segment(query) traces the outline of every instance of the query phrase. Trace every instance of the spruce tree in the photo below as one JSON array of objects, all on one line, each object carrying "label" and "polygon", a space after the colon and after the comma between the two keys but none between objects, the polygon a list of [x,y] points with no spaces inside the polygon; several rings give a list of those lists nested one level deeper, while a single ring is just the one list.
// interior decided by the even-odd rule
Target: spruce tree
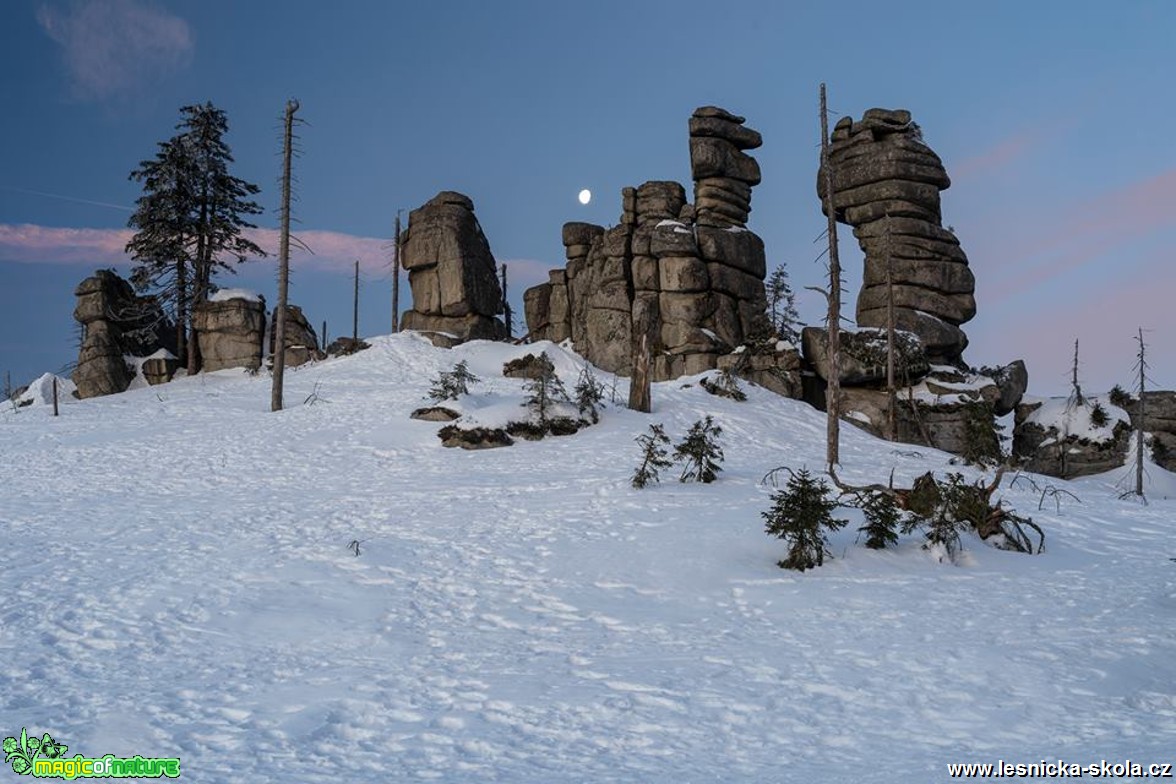
[{"label": "spruce tree", "polygon": [[[228,173],[234,160],[223,138],[228,129],[227,114],[209,102],[180,108],[182,119],[176,127],[181,132],[161,144],[155,159],[141,162],[129,177],[144,184],[144,192],[127,224],[137,231],[125,249],[137,263],[131,279],[140,290],[158,288],[176,312],[178,335],[187,328],[193,306],[205,302],[212,291],[212,278],[220,270],[233,270],[227,259],[240,263],[250,256],[264,257],[266,252],[242,234],[245,229],[256,227],[244,217],[262,213],[262,208],[249,198],[259,192],[258,187]],[[188,372],[200,369],[194,334],[188,334]]]},{"label": "spruce tree", "polygon": [[708,483],[715,481],[718,472],[722,470],[720,464],[724,459],[724,454],[717,442],[722,433],[721,427],[713,423],[713,417],[709,416],[694,423],[683,440],[674,446],[674,460],[683,464],[683,469],[680,478],[681,482],[694,481]]},{"label": "spruce tree", "polygon": [[822,565],[829,552],[825,532],[839,529],[847,524],[847,520],[832,518],[832,512],[838,505],[824,480],[813,477],[807,469],[793,472],[786,487],[771,494],[772,508],[760,514],[765,520],[766,532],[785,541],[789,547],[788,557],[778,562],[779,567],[802,571]]},{"label": "spruce tree", "polygon": [[790,286],[788,272],[782,263],[775,268],[765,283],[765,290],[768,306],[768,313],[772,326],[780,338],[795,344],[800,340],[797,328],[799,317],[795,304],[795,295]]},{"label": "spruce tree", "polygon": [[670,440],[661,424],[651,424],[649,433],[640,435],[635,439],[642,448],[642,462],[635,471],[631,479],[631,483],[634,488],[641,489],[645,487],[650,483],[659,481],[659,471],[671,466],[671,461],[667,457]]}]

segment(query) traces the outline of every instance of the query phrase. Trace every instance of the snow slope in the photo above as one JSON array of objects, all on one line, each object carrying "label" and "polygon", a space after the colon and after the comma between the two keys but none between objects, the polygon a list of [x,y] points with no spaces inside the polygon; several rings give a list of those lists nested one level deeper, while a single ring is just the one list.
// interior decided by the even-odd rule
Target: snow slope
[{"label": "snow slope", "polygon": [[[894,551],[872,552],[855,544],[859,516],[833,538],[834,561],[802,575],[777,568],[784,544],[762,533],[770,489],[759,481],[774,466],[822,465],[824,419],[804,404],[752,388],[747,404],[711,397],[688,379],[655,385],[651,416],[609,406],[600,424],[573,435],[483,452],[444,449],[435,435],[440,424],[409,420],[437,372],[464,358],[484,381],[462,407],[490,413],[518,398],[521,382],[500,377],[502,362],[536,349],[475,342],[447,352],[404,333],[374,340],[368,352],[302,367],[287,375],[287,411],[269,413],[269,378],[228,370],[65,406],[56,420],[43,404],[0,415],[0,735],[48,732],[75,753],[181,757],[183,778],[194,781],[831,782],[947,781],[947,762],[1121,761],[1171,762],[1176,734],[1176,591],[1175,502],[1156,497],[1149,506],[1119,500],[1111,481],[1073,484],[1036,477],[1082,498],[1060,497],[1061,510],[1022,479],[1004,497],[1045,527],[1046,553],[1033,557],[999,551],[969,537],[963,566],[939,563],[910,536]],[[714,486],[664,483],[639,492],[627,485],[639,453],[633,438],[660,421],[675,440],[707,413],[723,427],[727,461]],[[846,481],[909,481],[926,470],[952,470],[944,453],[892,445],[845,426],[841,453]],[[570,388],[579,359],[544,343]]]}]

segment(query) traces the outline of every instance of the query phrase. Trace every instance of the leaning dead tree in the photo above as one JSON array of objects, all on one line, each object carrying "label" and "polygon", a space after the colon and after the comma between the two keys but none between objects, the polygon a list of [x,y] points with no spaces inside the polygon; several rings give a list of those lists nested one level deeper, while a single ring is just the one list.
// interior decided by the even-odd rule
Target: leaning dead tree
[{"label": "leaning dead tree", "polygon": [[284,119],[283,170],[281,192],[281,225],[279,255],[278,301],[275,322],[271,411],[280,411],[283,407],[283,383],[284,379],[286,324],[289,278],[291,178],[294,116],[300,106],[298,100],[289,100],[286,105]]},{"label": "leaning dead tree", "polygon": [[827,349],[828,383],[826,393],[827,431],[827,448],[826,461],[830,467],[839,464],[840,382],[840,324],[841,276],[837,240],[837,224],[834,206],[834,181],[829,151],[829,136],[826,91],[825,83],[820,84],[821,164],[824,174],[824,210],[827,216],[829,283],[828,289],[825,293],[827,300]]},{"label": "leaning dead tree", "polygon": [[[831,479],[842,495],[852,495],[862,504],[871,496],[880,494],[891,498],[897,507],[923,520],[932,521],[944,518],[970,526],[983,539],[1001,535],[1003,548],[1030,554],[1041,553],[1044,543],[1044,531],[1029,518],[1016,514],[1000,501],[993,502],[993,495],[999,487],[1007,468],[1001,465],[997,470],[991,483],[986,485],[981,479],[971,485],[964,483],[960,474],[953,474],[945,481],[938,479],[930,472],[918,477],[910,488],[893,487],[893,474],[888,485],[874,484],[856,486],[843,483],[831,466],[829,472]],[[1029,535],[1026,528],[1036,533],[1036,544]]]}]

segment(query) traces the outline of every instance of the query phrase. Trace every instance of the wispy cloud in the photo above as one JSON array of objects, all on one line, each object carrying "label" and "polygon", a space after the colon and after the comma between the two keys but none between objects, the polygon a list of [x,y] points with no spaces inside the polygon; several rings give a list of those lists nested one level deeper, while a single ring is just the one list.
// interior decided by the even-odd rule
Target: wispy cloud
[{"label": "wispy cloud", "polygon": [[1042,134],[1040,130],[1029,129],[1020,131],[987,150],[954,163],[951,167],[952,180],[961,180],[991,172],[1009,165],[1029,151]]},{"label": "wispy cloud", "polygon": [[185,67],[191,62],[194,50],[194,36],[186,21],[142,0],[76,0],[67,10],[44,3],[38,9],[37,20],[46,33],[62,48],[64,63],[76,95],[83,99],[99,101],[126,96]]},{"label": "wispy cloud", "polygon": [[[0,261],[34,264],[77,265],[93,267],[127,266],[132,263],[123,250],[133,233],[128,229],[49,227],[31,224],[0,224]],[[295,231],[295,235],[311,252],[292,247],[292,263],[328,271],[350,270],[357,259],[366,272],[377,272],[388,269],[391,257],[391,238],[374,238],[322,230]],[[263,228],[249,231],[248,236],[268,253],[276,256],[280,237],[278,230]]]},{"label": "wispy cloud", "polygon": [[[1035,290],[1043,284],[1091,263],[1113,257],[1115,251],[1155,232],[1176,228],[1176,214],[1170,206],[1176,202],[1176,168],[1107,192],[1038,222],[1019,240],[1011,238],[1008,233],[991,232],[992,240],[983,243],[984,254],[999,260],[1005,273],[992,287],[990,295],[1000,300],[1021,292]],[[1117,259],[1118,263],[1130,263],[1130,259]]]}]

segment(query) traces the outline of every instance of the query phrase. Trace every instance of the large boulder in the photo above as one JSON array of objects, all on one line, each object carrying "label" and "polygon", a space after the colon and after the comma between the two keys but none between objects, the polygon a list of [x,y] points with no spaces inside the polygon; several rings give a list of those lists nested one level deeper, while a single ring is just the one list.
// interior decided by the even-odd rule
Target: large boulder
[{"label": "large boulder", "polygon": [[[444,190],[421,207],[412,211],[405,235],[403,265],[408,271],[414,306],[402,319],[401,329],[419,329],[422,321],[446,320],[446,331],[457,330],[456,337],[461,340],[490,336],[505,337],[507,330],[483,326],[486,320],[494,321],[503,310],[497,265],[481,227],[474,214],[472,201],[466,195]],[[462,332],[465,324],[478,328],[478,335]]]},{"label": "large boulder", "polygon": [[[285,366],[294,367],[310,361],[325,358],[325,353],[320,350],[317,334],[300,307],[288,304],[285,322]],[[279,309],[275,308],[271,315],[268,346],[271,356],[275,351],[277,314]]]},{"label": "large boulder", "polygon": [[192,317],[193,327],[196,331],[203,364],[203,370],[209,372],[229,368],[244,368],[255,371],[261,366],[263,353],[263,342],[266,324],[266,309],[263,301],[244,297],[235,297],[200,303],[194,307]]}]

